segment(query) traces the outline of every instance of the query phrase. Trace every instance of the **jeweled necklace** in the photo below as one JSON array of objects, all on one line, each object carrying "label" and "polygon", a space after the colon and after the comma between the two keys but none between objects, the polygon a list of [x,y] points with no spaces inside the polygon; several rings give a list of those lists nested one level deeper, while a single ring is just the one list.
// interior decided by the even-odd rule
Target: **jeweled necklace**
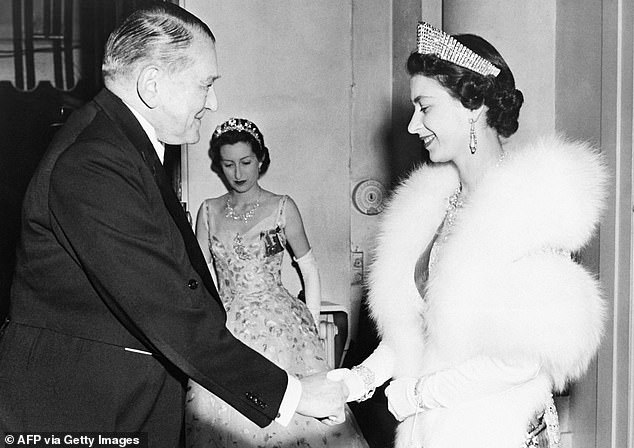
[{"label": "jeweled necklace", "polygon": [[448,203],[444,219],[439,229],[437,237],[434,242],[430,251],[428,266],[428,272],[431,273],[439,260],[441,248],[447,241],[453,228],[458,215],[461,210],[464,206],[464,199],[462,189],[462,185],[460,184],[448,199]]},{"label": "jeweled necklace", "polygon": [[230,197],[227,197],[226,204],[226,208],[227,210],[225,216],[226,218],[231,219],[238,221],[240,220],[246,223],[254,216],[257,209],[260,206],[259,195],[258,198],[249,210],[244,213],[240,214],[236,213],[233,207],[230,202]]},{"label": "jeweled necklace", "polygon": [[[428,269],[430,271],[434,268],[438,260],[441,247],[449,238],[458,216],[465,205],[465,201],[462,183],[460,183],[453,193],[448,199],[448,203],[444,220],[442,222],[438,237],[431,248]],[[499,156],[495,166],[498,167],[503,163],[506,157],[506,151],[502,151]]]},{"label": "jeweled necklace", "polygon": [[[454,225],[457,216],[460,211],[464,205],[464,196],[461,182],[458,187],[454,192],[448,199],[448,205],[446,214],[445,223],[446,230],[450,230]],[[499,155],[495,165],[495,167],[499,167],[504,161],[506,156],[506,151],[502,151]]]},{"label": "jeweled necklace", "polygon": [[504,150],[502,150],[498,157],[497,161],[495,166],[498,167],[503,163],[506,157],[507,152]]},{"label": "jeweled necklace", "polygon": [[451,229],[454,226],[457,215],[464,205],[464,201],[462,191],[462,185],[460,185],[448,199],[448,205],[445,218],[447,230]]}]

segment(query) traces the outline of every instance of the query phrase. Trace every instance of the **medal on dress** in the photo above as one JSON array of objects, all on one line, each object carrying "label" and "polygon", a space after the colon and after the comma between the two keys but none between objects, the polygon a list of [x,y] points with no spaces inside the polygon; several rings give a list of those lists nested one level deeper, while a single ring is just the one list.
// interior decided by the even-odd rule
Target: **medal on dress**
[{"label": "medal on dress", "polygon": [[283,251],[284,249],[284,245],[282,242],[282,238],[281,234],[282,230],[278,225],[275,229],[270,230],[261,232],[260,237],[264,242],[265,248],[265,254],[267,257],[272,256]]}]

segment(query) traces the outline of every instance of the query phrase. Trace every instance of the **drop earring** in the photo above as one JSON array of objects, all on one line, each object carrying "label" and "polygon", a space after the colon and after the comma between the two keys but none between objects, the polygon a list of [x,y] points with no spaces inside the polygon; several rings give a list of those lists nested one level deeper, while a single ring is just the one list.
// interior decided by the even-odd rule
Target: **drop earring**
[{"label": "drop earring", "polygon": [[469,147],[471,154],[475,154],[477,149],[477,139],[475,129],[475,124],[477,120],[470,118],[469,121],[470,125],[469,140]]}]

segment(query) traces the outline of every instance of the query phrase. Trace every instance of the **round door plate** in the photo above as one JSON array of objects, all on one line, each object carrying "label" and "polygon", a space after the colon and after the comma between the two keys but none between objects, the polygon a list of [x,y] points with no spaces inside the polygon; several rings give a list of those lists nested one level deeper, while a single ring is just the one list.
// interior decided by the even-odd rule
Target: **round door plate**
[{"label": "round door plate", "polygon": [[369,179],[363,181],[356,185],[353,191],[353,203],[358,211],[366,215],[375,215],[381,213],[385,207],[386,191],[385,187],[377,180]]}]

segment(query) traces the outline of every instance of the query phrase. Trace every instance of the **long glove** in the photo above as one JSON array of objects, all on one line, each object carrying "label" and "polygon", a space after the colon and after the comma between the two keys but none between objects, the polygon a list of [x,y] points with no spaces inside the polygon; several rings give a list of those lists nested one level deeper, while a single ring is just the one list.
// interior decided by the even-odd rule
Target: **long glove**
[{"label": "long glove", "polygon": [[416,413],[418,407],[416,401],[415,387],[419,379],[411,377],[405,377],[391,381],[385,390],[385,394],[388,400],[388,409],[398,421],[402,421],[406,418]]},{"label": "long glove", "polygon": [[463,402],[481,399],[488,396],[504,392],[527,382],[537,377],[541,369],[541,365],[538,361],[528,360],[515,360],[511,363],[494,358],[483,356],[479,356],[468,360],[452,368],[435,372],[420,378],[400,378],[391,382],[386,391],[389,409],[397,419],[403,419],[415,413],[417,407],[426,410],[442,407],[451,407]]},{"label": "long glove", "polygon": [[321,304],[321,292],[319,270],[311,248],[308,252],[298,259],[296,261],[301,273],[304,283],[304,288],[306,304],[311,314],[316,325],[319,326],[319,320]]}]

